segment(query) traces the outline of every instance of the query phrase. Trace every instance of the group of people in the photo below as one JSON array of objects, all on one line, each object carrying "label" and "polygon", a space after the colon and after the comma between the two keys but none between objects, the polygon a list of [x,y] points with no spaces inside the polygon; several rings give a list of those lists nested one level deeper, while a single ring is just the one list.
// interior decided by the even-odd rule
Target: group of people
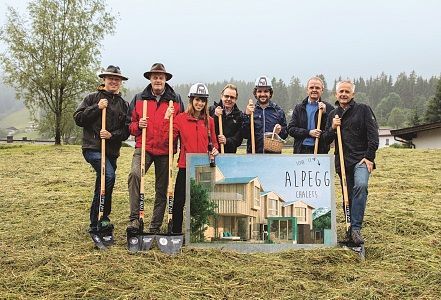
[{"label": "group of people", "polygon": [[[337,127],[341,128],[346,176],[350,202],[351,226],[346,239],[357,244],[365,243],[360,232],[367,200],[369,175],[375,167],[375,154],[378,147],[378,127],[373,113],[369,106],[354,101],[355,85],[350,81],[339,81],[336,86],[336,107],[322,99],[324,84],[319,77],[311,77],[307,83],[307,97],[300,103],[294,106],[290,122],[287,124],[284,110],[271,100],[274,92],[269,77],[261,76],[256,79],[253,92],[256,102],[250,100],[242,113],[236,103],[239,96],[236,85],[227,84],[221,92],[220,100],[209,107],[209,94],[207,86],[202,83],[197,83],[191,86],[186,110],[180,96],[167,82],[172,76],[161,63],[156,63],[143,75],[150,82],[142,92],[136,94],[129,105],[121,96],[120,89],[127,77],[123,76],[119,67],[110,66],[98,76],[104,80],[96,92],[86,96],[73,115],[77,125],[83,127],[83,156],[96,172],[95,190],[90,211],[90,230],[96,230],[98,224],[102,227],[111,226],[110,219],[112,192],[115,180],[115,172],[122,142],[132,134],[136,141],[128,183],[130,210],[128,230],[135,231],[139,229],[140,224],[138,215],[141,171],[141,152],[145,151],[145,173],[153,163],[155,167],[155,199],[149,232],[158,233],[162,225],[167,202],[169,147],[169,120],[173,115],[173,153],[177,153],[177,143],[179,139],[178,171],[174,192],[172,233],[181,233],[185,200],[186,164],[186,153],[206,153],[212,158],[219,154],[220,145],[225,153],[236,153],[238,147],[247,139],[247,153],[265,153],[264,140],[265,133],[272,132],[285,140],[290,134],[294,139],[293,154],[329,153],[331,142],[337,139]],[[106,191],[103,217],[98,220],[100,190],[101,138],[107,141],[105,184]],[[101,111],[106,108],[106,128],[101,130]],[[142,128],[146,128],[145,149],[141,149]],[[335,159],[336,170],[342,180],[340,161]],[[147,117],[143,117],[143,102],[147,101]],[[335,142],[335,155],[341,150]],[[253,128],[255,136],[250,136]]]}]

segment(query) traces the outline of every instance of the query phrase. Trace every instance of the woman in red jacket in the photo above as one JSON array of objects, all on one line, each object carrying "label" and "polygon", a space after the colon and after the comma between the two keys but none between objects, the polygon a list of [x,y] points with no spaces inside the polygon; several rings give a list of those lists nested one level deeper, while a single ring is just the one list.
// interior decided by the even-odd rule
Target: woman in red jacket
[{"label": "woman in red jacket", "polygon": [[[189,104],[187,110],[174,118],[173,130],[174,140],[179,136],[180,142],[180,151],[178,161],[178,167],[179,169],[176,180],[174,193],[173,214],[173,222],[172,233],[182,233],[183,210],[185,202],[186,189],[186,153],[208,153],[211,164],[218,152],[218,145],[216,137],[215,127],[213,118],[209,116],[207,101],[209,96],[207,87],[201,83],[197,83],[191,86],[188,96],[189,98]],[[168,120],[174,112],[174,108],[169,106],[164,118]],[[168,133],[168,126],[164,126],[165,131]]]}]

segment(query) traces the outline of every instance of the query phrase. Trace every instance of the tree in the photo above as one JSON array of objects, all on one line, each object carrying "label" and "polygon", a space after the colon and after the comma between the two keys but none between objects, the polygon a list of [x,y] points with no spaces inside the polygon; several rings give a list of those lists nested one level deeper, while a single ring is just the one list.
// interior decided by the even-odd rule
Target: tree
[{"label": "tree", "polygon": [[190,218],[191,240],[193,242],[199,242],[204,240],[204,233],[206,229],[205,225],[209,223],[209,219],[211,216],[215,216],[215,211],[216,205],[210,200],[208,190],[207,188],[191,179],[190,182]]},{"label": "tree", "polygon": [[319,217],[314,219],[313,222],[313,226],[314,230],[319,230],[330,229],[331,227],[331,211],[328,212]]},{"label": "tree", "polygon": [[275,102],[277,104],[286,112],[289,112],[287,111],[293,107],[290,106],[292,106],[289,102],[288,90],[285,84],[282,79],[276,80],[276,78],[273,78],[272,81],[273,91],[273,95],[271,101]]},{"label": "tree", "polygon": [[396,129],[402,127],[406,120],[406,114],[404,110],[398,107],[394,107],[390,113],[388,119],[388,125],[391,126]]},{"label": "tree", "polygon": [[434,97],[428,100],[427,107],[424,118],[425,118],[425,121],[429,123],[441,121],[441,79],[438,83],[436,93]]},{"label": "tree", "polygon": [[389,117],[389,115],[393,108],[402,106],[402,101],[399,95],[395,93],[391,92],[387,97],[383,98],[377,106],[375,110],[376,114],[378,118],[378,122],[382,125],[384,125],[387,121]]},{"label": "tree", "polygon": [[19,97],[25,100],[25,104],[32,112],[37,122],[45,126],[39,126],[43,129],[49,127],[56,144],[60,144],[63,136],[73,124],[71,107],[75,107],[78,99],[97,84],[96,72],[99,68],[100,44],[106,33],[114,34],[115,17],[105,10],[106,6],[104,0],[34,0],[29,3],[28,10],[30,23],[21,17],[14,8],[8,7],[7,22],[0,35],[0,39],[6,42],[8,49],[5,53],[0,55],[0,61],[4,68],[5,74],[5,82],[14,87]]},{"label": "tree", "polygon": [[290,101],[290,103],[292,107],[298,103],[299,103],[306,97],[306,93],[305,88],[301,83],[299,78],[293,76],[289,85],[287,88]]}]

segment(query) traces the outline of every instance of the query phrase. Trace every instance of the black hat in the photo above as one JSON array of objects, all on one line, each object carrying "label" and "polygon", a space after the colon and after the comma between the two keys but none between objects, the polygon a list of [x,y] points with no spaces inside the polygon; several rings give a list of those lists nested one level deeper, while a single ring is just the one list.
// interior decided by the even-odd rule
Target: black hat
[{"label": "black hat", "polygon": [[166,76],[166,81],[170,80],[172,78],[172,74],[166,72],[164,65],[161,63],[154,63],[151,68],[151,70],[144,73],[144,77],[148,79],[150,79],[151,74],[154,73],[164,73]]},{"label": "black hat", "polygon": [[117,76],[122,78],[122,80],[128,80],[128,78],[122,75],[119,67],[117,66],[109,65],[106,70],[102,72],[98,75],[100,78],[104,78],[107,75],[113,76]]}]

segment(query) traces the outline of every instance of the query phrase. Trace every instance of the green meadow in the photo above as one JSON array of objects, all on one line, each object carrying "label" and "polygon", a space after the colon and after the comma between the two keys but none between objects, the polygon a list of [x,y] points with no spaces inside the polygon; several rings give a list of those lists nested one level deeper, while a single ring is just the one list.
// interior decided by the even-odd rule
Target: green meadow
[{"label": "green meadow", "polygon": [[[370,180],[369,197],[363,232],[366,240],[366,260],[361,263],[355,253],[338,248],[307,250],[294,250],[273,254],[243,254],[222,250],[193,249],[185,246],[179,255],[171,256],[162,253],[156,247],[145,253],[129,254],[126,248],[125,232],[129,211],[127,180],[133,148],[123,148],[119,159],[111,218],[115,226],[116,245],[106,251],[96,251],[87,232],[89,208],[95,177],[93,170],[83,159],[80,146],[64,146],[8,145],[2,144],[0,151],[0,299],[441,299],[441,293],[441,150],[382,149],[378,151],[377,167]],[[150,219],[152,209],[154,179],[152,167],[146,178],[146,220]],[[337,209],[338,236],[343,236],[344,227],[342,210]],[[341,196],[337,185],[337,201],[340,208]]]}]

